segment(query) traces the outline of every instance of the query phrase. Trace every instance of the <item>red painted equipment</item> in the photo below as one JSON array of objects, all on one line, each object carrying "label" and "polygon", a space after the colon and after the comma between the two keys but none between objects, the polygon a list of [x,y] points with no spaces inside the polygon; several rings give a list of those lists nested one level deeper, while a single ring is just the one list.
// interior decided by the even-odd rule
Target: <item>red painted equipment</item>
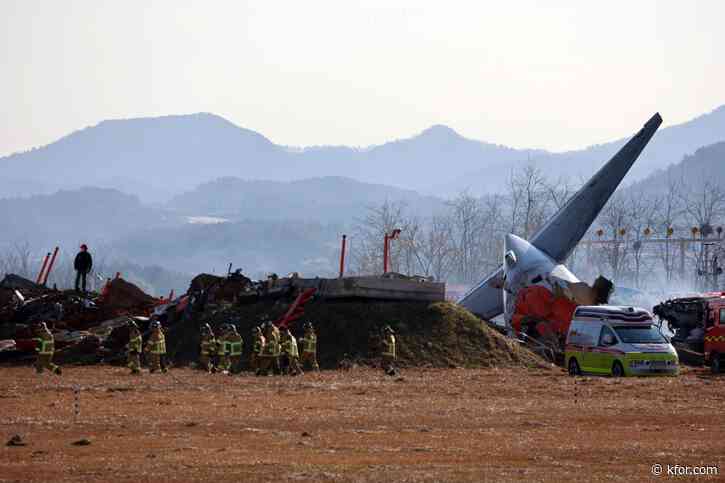
[{"label": "red painted equipment", "polygon": [[59,247],[55,247],[51,258],[46,271],[43,277],[41,284],[44,285],[46,284],[50,273],[51,273],[53,267],[59,251]]},{"label": "red painted equipment", "polygon": [[725,292],[709,292],[699,296],[670,299],[655,306],[652,311],[661,321],[666,321],[669,329],[674,332],[671,342],[677,350],[681,358],[700,364],[710,365],[713,373],[722,373],[725,362]]},{"label": "red painted equipment", "polygon": [[51,254],[49,251],[43,259],[42,267],[41,268],[38,274],[36,281],[37,284],[40,284],[42,280],[45,271]]},{"label": "red painted equipment", "polygon": [[563,342],[566,337],[577,304],[573,301],[564,296],[556,296],[546,287],[536,285],[522,288],[517,295],[515,305],[515,311],[511,319],[511,326],[517,334],[523,333],[530,334],[531,329],[529,325],[534,324],[538,337],[547,336],[554,336]]},{"label": "red painted equipment", "polygon": [[341,253],[340,258],[340,263],[339,278],[343,278],[344,272],[344,267],[346,248],[346,235],[343,234],[342,237]]},{"label": "red painted equipment", "polygon": [[287,328],[293,322],[299,319],[304,314],[304,310],[303,306],[311,299],[316,292],[317,288],[309,288],[300,292],[286,313],[281,318],[274,322],[275,325],[281,329]]}]

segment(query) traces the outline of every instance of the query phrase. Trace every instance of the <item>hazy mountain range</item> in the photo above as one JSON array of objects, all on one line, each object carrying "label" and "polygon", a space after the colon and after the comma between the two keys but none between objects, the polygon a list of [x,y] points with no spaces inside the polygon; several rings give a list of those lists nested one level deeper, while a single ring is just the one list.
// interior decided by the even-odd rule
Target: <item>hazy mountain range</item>
[{"label": "hazy mountain range", "polygon": [[[292,148],[274,144],[259,133],[239,127],[212,113],[150,118],[104,121],[95,126],[74,132],[46,146],[0,158],[0,162],[4,175],[0,183],[0,197],[47,193],[62,188],[70,189],[88,185],[115,188],[138,196],[145,201],[161,202],[208,182],[224,177],[235,177],[247,180],[289,181],[328,176],[345,177],[364,182],[416,190],[421,193],[447,196],[466,188],[478,193],[500,189],[514,164],[532,162],[542,167],[551,177],[566,176],[580,177],[589,175],[605,161],[624,143],[624,139],[569,152],[553,153],[542,150],[518,149],[464,138],[446,126],[434,126],[413,137],[366,148],[335,146]],[[725,105],[685,123],[661,129],[635,165],[627,180],[640,179],[658,169],[663,169],[703,146],[725,140]],[[633,135],[645,120],[627,128]]]},{"label": "hazy mountain range", "polygon": [[328,176],[288,182],[248,180],[227,177],[202,184],[192,190],[176,196],[164,206],[170,210],[187,215],[213,216],[232,220],[249,219],[281,220],[285,219],[348,223],[365,214],[366,208],[387,200],[405,202],[412,212],[424,216],[429,216],[441,209],[444,200],[435,197],[422,195],[414,191],[378,184],[364,183],[349,178]]},{"label": "hazy mountain range", "polygon": [[725,142],[720,142],[697,149],[692,155],[687,155],[678,163],[672,165],[665,169],[656,171],[646,178],[631,185],[628,189],[636,190],[641,193],[656,193],[666,189],[669,183],[674,182],[682,183],[685,187],[699,192],[705,187],[706,183],[713,187],[725,188]]},{"label": "hazy mountain range", "polygon": [[[298,149],[275,145],[258,133],[238,127],[213,114],[193,115],[105,122],[77,132],[47,146],[0,159],[4,175],[0,180],[0,252],[19,242],[28,242],[36,259],[57,244],[66,260],[74,255],[79,242],[87,242],[98,256],[134,272],[138,280],[160,293],[183,289],[191,275],[201,271],[223,272],[230,261],[253,276],[298,270],[306,274],[325,275],[335,271],[339,237],[370,207],[386,200],[406,202],[413,212],[425,218],[444,207],[444,197],[468,188],[474,193],[502,190],[514,164],[533,162],[551,179],[562,175],[572,178],[589,177],[625,140],[564,153],[516,149],[466,139],[444,126],[435,126],[414,137],[367,148],[321,147]],[[670,179],[682,179],[691,184],[705,181],[725,185],[725,106],[687,123],[662,129],[646,149],[626,179],[632,190],[657,191]],[[220,224],[191,224],[190,217],[217,217]]]}]

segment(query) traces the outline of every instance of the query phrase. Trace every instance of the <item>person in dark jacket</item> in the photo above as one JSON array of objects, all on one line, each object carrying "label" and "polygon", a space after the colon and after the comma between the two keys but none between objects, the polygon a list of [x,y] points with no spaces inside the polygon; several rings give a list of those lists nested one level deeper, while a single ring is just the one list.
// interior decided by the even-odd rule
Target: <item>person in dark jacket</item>
[{"label": "person in dark jacket", "polygon": [[74,268],[76,271],[75,290],[80,291],[78,286],[82,286],[82,291],[86,293],[86,278],[92,268],[92,258],[88,250],[87,244],[83,244],[79,247],[81,251],[76,256],[74,262]]}]

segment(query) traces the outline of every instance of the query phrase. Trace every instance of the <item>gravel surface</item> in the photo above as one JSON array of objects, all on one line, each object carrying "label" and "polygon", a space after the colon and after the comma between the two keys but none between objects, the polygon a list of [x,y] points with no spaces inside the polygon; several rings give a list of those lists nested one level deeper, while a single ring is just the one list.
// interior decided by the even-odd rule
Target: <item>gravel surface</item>
[{"label": "gravel surface", "polygon": [[[677,378],[625,379],[599,378],[570,378],[558,369],[404,369],[400,378],[387,378],[380,371],[364,368],[348,372],[328,371],[296,378],[208,375],[189,369],[176,369],[167,374],[129,376],[124,368],[106,366],[66,367],[62,377],[35,375],[30,367],[0,367],[0,481],[303,481],[410,482],[508,480],[564,481],[571,480],[652,480],[651,465],[710,465],[725,466],[725,377],[714,378],[701,371],[689,371]],[[74,387],[79,388],[80,414],[74,417]],[[14,435],[19,435],[26,446],[4,446]]]}]

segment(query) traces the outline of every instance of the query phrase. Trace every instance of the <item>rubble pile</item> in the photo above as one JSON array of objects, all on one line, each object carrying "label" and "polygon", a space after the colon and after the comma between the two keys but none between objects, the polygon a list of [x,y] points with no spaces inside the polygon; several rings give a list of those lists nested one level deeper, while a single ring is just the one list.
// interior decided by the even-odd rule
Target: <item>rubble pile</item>
[{"label": "rubble pile", "polygon": [[48,288],[18,276],[10,274],[0,284],[0,360],[7,361],[17,360],[23,361],[34,356],[35,348],[33,325],[44,321],[54,334],[56,351],[55,359],[62,363],[74,362],[93,363],[105,360],[107,356],[117,360],[127,341],[119,342],[125,336],[117,331],[123,331],[130,315],[141,324],[148,322],[148,317],[161,302],[125,280],[118,278],[107,283],[100,295],[93,293],[81,294],[71,290],[62,291]]},{"label": "rubble pile", "polygon": [[105,309],[116,311],[146,312],[159,302],[157,299],[145,293],[135,285],[120,278],[116,278],[108,283],[102,291],[99,301]]},{"label": "rubble pile", "polygon": [[172,300],[154,298],[121,277],[108,282],[99,294],[82,295],[75,292],[48,289],[17,277],[0,288],[0,360],[28,361],[34,354],[32,323],[45,321],[56,339],[56,360],[60,363],[120,363],[124,361],[128,334],[127,321],[132,317],[146,337],[151,320],[159,320],[165,329],[168,360],[177,365],[187,364],[198,359],[200,326],[208,322],[215,330],[225,323],[235,323],[244,340],[244,354],[248,356],[252,343],[252,329],[265,320],[288,321],[293,334],[301,337],[302,321],[310,321],[315,325],[318,336],[318,358],[322,368],[337,368],[341,363],[376,364],[380,348],[382,326],[389,325],[395,330],[398,343],[399,360],[402,365],[439,367],[541,366],[544,362],[531,352],[515,344],[464,309],[451,303],[345,300],[327,298],[321,290],[302,307],[297,307],[302,293],[295,276],[253,281],[236,272],[224,277],[202,274],[192,280],[188,292]]},{"label": "rubble pile", "polygon": [[235,302],[245,299],[251,301],[255,301],[263,293],[263,283],[256,283],[238,272],[236,272],[224,277],[204,273],[196,276],[190,283],[189,294],[196,294],[206,300],[210,300],[220,302]]}]

